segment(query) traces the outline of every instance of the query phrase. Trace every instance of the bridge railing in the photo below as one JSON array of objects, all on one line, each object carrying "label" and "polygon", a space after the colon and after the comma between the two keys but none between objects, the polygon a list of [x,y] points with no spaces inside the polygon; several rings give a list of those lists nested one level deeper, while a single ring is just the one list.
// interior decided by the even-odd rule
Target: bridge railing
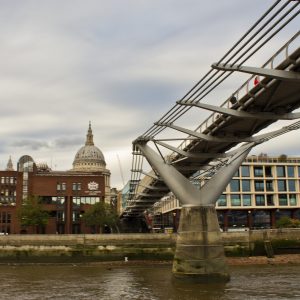
[{"label": "bridge railing", "polygon": [[[254,87],[258,90],[253,90],[256,94],[260,94],[263,90],[264,85],[263,87],[262,80],[266,77],[260,76],[260,82],[255,87],[254,82],[256,75],[252,75],[249,79],[228,98],[225,102],[220,105],[220,107],[231,108],[237,104],[239,105],[239,101],[244,97],[248,95],[252,102],[254,99],[255,94],[251,94],[250,92]],[[288,60],[291,54],[291,45],[300,40],[300,30],[284,45],[264,64],[263,64],[262,68],[268,68],[273,69],[279,66],[279,63],[275,65],[275,61],[280,55],[284,54],[285,60]],[[206,120],[195,129],[195,132],[207,133],[210,127],[220,118],[220,114],[215,112],[210,115]],[[181,150],[183,150],[190,144],[190,140],[185,140],[177,147]],[[176,157],[177,153],[173,152],[169,157]]]}]

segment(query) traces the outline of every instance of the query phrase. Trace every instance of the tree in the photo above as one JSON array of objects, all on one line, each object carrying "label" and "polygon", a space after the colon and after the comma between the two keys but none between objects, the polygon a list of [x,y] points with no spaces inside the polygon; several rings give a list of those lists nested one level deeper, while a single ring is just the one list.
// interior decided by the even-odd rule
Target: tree
[{"label": "tree", "polygon": [[30,196],[25,200],[21,206],[18,211],[18,215],[21,225],[27,227],[31,226],[36,228],[36,232],[38,233],[40,228],[44,228],[47,225],[49,217],[49,213],[43,209],[40,198],[35,196]]},{"label": "tree", "polygon": [[93,226],[100,230],[98,232],[102,233],[105,226],[111,227],[116,226],[117,226],[118,218],[117,214],[114,211],[109,204],[102,202],[97,202],[97,203],[93,205],[83,214],[82,218],[86,224],[86,225],[91,226]]},{"label": "tree", "polygon": [[280,163],[281,162],[285,162],[287,159],[287,155],[285,154],[281,154],[278,159]]},{"label": "tree", "polygon": [[276,227],[279,228],[299,228],[300,226],[300,220],[290,218],[287,216],[282,216],[276,223]]}]

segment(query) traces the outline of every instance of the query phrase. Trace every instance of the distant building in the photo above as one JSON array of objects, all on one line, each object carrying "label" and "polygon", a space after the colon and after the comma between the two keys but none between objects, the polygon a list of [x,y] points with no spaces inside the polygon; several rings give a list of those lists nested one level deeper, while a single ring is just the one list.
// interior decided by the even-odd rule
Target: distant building
[{"label": "distant building", "polygon": [[26,198],[30,196],[37,196],[40,198],[44,208],[49,212],[50,216],[49,221],[43,233],[57,233],[61,234],[84,233],[90,233],[95,232],[93,228],[85,226],[81,219],[82,215],[90,205],[100,201],[104,201],[110,204],[110,172],[106,167],[105,159],[101,150],[94,145],[91,123],[89,126],[85,145],[79,149],[75,156],[72,169],[68,171],[53,171],[45,164],[36,164],[31,156],[25,155],[18,160],[17,170],[15,171],[10,157],[5,171],[0,171],[0,232],[5,233],[31,233],[36,232],[31,228],[22,228],[18,219],[17,212]]},{"label": "distant building", "polygon": [[[216,205],[220,226],[224,230],[239,230],[251,228],[274,228],[277,220],[284,216],[292,218],[300,219],[300,157],[294,158],[283,155],[276,157],[269,157],[264,154],[257,156],[251,156],[246,159],[220,197]],[[177,228],[179,223],[180,210],[181,208],[178,200],[171,194],[155,204],[153,214],[154,216],[153,227],[158,228],[173,227]]]}]

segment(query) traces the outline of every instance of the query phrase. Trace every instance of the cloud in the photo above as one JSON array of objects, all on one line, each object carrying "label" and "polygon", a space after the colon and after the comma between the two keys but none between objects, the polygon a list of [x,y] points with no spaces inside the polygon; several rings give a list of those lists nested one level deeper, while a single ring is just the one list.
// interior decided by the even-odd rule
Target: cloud
[{"label": "cloud", "polygon": [[43,148],[48,148],[50,147],[48,143],[39,141],[31,140],[22,140],[15,142],[10,146],[14,147],[20,147],[25,149],[34,150],[39,150]]},{"label": "cloud", "polygon": [[[120,153],[126,180],[130,177],[131,143],[172,107],[207,71],[255,21],[269,6],[270,2],[258,0],[246,1],[234,0],[220,1],[188,0],[142,1],[136,0],[112,1],[92,0],[83,1],[77,0],[44,0],[14,0],[0,2],[0,96],[1,100],[0,121],[0,167],[4,168],[10,154],[14,159],[28,153],[37,161],[51,161],[52,166],[58,169],[70,169],[76,151],[84,144],[88,121],[92,121],[95,143],[103,151],[112,174],[112,185],[122,186],[119,166],[114,153]],[[298,29],[297,21],[280,33],[269,50],[257,57],[253,64],[260,64],[269,56]],[[243,80],[242,74],[223,84],[220,90],[205,99],[210,103],[221,103]],[[195,128],[205,115],[192,112],[181,122]]]}]

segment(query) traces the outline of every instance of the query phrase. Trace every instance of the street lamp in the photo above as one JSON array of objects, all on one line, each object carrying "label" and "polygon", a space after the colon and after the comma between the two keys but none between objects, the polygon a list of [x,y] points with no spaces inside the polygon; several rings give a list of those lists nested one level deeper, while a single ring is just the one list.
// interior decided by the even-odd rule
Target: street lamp
[{"label": "street lamp", "polygon": [[176,224],[177,226],[176,221],[176,214],[177,216],[176,211],[174,211],[173,214],[173,232],[177,232],[177,229],[176,226],[177,228]]}]

